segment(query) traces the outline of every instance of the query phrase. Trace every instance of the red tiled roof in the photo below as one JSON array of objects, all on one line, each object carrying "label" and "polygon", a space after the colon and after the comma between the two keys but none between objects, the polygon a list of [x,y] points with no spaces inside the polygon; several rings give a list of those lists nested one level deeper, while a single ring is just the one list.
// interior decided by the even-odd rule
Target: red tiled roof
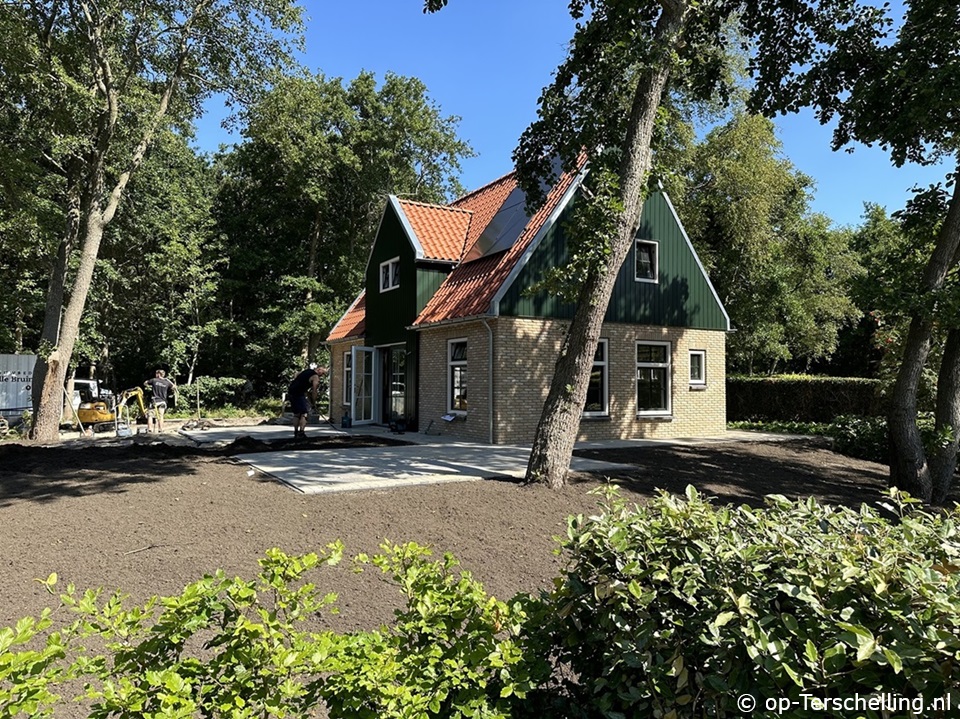
[{"label": "red tiled roof", "polygon": [[360,295],[352,304],[331,331],[327,338],[327,342],[331,342],[343,340],[356,337],[362,337],[365,331],[365,291],[361,291]]},{"label": "red tiled roof", "polygon": [[[493,298],[548,218],[557,207],[575,179],[575,173],[564,173],[549,193],[543,205],[528,222],[517,240],[509,250],[462,264],[453,270],[444,281],[415,321],[415,325],[425,325],[449,320],[486,314]],[[516,185],[515,176],[511,174],[455,202],[456,206],[473,209],[474,215],[467,242],[475,241]]]},{"label": "red tiled roof", "polygon": [[473,217],[463,250],[463,256],[467,253],[499,210],[507,198],[517,185],[515,172],[512,172],[454,201],[450,206],[473,212]]},{"label": "red tiled roof", "polygon": [[464,209],[441,206],[400,199],[399,203],[423,249],[425,259],[432,259],[456,262],[461,258],[471,222],[471,211]]}]

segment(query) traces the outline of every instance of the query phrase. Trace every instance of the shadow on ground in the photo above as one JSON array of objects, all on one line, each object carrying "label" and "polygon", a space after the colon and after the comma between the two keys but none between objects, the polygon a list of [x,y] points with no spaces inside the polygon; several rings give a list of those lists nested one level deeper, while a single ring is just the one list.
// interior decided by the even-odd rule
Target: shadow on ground
[{"label": "shadow on ground", "polygon": [[16,500],[49,502],[66,497],[78,497],[96,494],[123,492],[131,484],[161,482],[166,479],[197,474],[199,463],[228,461],[233,455],[278,451],[328,451],[346,448],[406,445],[410,443],[389,438],[367,437],[284,439],[267,442],[242,436],[225,446],[209,447],[161,443],[154,438],[97,444],[98,439],[88,446],[69,445],[43,446],[20,443],[0,444],[0,507],[8,506]]},{"label": "shadow on ground", "polygon": [[[681,494],[689,484],[721,502],[762,506],[766,495],[781,494],[791,499],[814,496],[824,502],[855,507],[880,500],[887,486],[888,467],[839,455],[810,441],[761,443],[671,447],[643,447],[616,449],[579,450],[574,453],[580,457],[634,465],[636,469],[607,476],[630,491],[651,496],[657,488]],[[594,481],[596,475],[579,477],[583,481]]]}]

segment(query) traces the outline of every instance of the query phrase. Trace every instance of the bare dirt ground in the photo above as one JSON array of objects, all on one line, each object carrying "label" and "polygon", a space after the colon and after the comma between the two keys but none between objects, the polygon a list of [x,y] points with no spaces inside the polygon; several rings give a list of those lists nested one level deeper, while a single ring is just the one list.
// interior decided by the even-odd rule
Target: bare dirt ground
[{"label": "bare dirt ground", "polygon": [[[231,454],[270,448],[250,441],[218,451],[144,444],[78,448],[0,444],[0,627],[57,602],[35,581],[57,571],[62,584],[123,590],[135,601],[179,592],[185,584],[219,568],[252,579],[264,550],[276,546],[291,554],[315,550],[336,539],[344,540],[349,553],[372,552],[383,540],[416,541],[456,555],[492,593],[502,598],[548,586],[561,567],[552,536],[564,533],[567,515],[594,511],[599,498],[586,494],[603,480],[580,474],[562,492],[494,480],[308,496],[298,494],[269,478],[248,474],[248,467],[232,459]],[[642,502],[659,487],[681,492],[688,483],[723,502],[760,504],[765,494],[778,493],[792,497],[813,495],[830,502],[857,505],[879,499],[887,474],[884,466],[847,458],[808,442],[587,451],[581,455],[636,465],[636,469],[616,479],[628,500]],[[371,628],[389,620],[400,596],[371,570],[357,576],[348,564],[321,570],[313,579],[325,591],[338,591],[342,614],[324,621],[337,630]],[[343,451],[344,441],[316,439],[299,446],[318,451]]]}]

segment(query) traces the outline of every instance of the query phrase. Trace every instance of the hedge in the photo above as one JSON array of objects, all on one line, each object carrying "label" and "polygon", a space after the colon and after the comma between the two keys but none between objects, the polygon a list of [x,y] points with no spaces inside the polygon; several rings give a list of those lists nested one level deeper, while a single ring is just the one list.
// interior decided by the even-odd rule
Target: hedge
[{"label": "hedge", "polygon": [[749,421],[766,420],[812,422],[831,422],[839,415],[877,416],[884,413],[880,380],[861,378],[841,378],[806,375],[786,375],[773,377],[731,376],[726,380],[727,421]]}]

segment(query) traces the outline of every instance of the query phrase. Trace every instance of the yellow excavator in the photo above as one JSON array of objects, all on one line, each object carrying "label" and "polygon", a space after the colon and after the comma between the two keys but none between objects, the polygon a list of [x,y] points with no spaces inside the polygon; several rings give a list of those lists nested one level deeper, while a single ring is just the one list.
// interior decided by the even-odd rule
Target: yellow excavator
[{"label": "yellow excavator", "polygon": [[101,432],[115,430],[118,436],[130,436],[131,404],[137,413],[134,418],[148,418],[148,412],[144,400],[144,392],[139,386],[123,391],[116,399],[115,405],[109,409],[106,402],[99,400],[81,403],[77,411],[77,417],[82,424],[88,427],[92,426],[94,432]]}]

